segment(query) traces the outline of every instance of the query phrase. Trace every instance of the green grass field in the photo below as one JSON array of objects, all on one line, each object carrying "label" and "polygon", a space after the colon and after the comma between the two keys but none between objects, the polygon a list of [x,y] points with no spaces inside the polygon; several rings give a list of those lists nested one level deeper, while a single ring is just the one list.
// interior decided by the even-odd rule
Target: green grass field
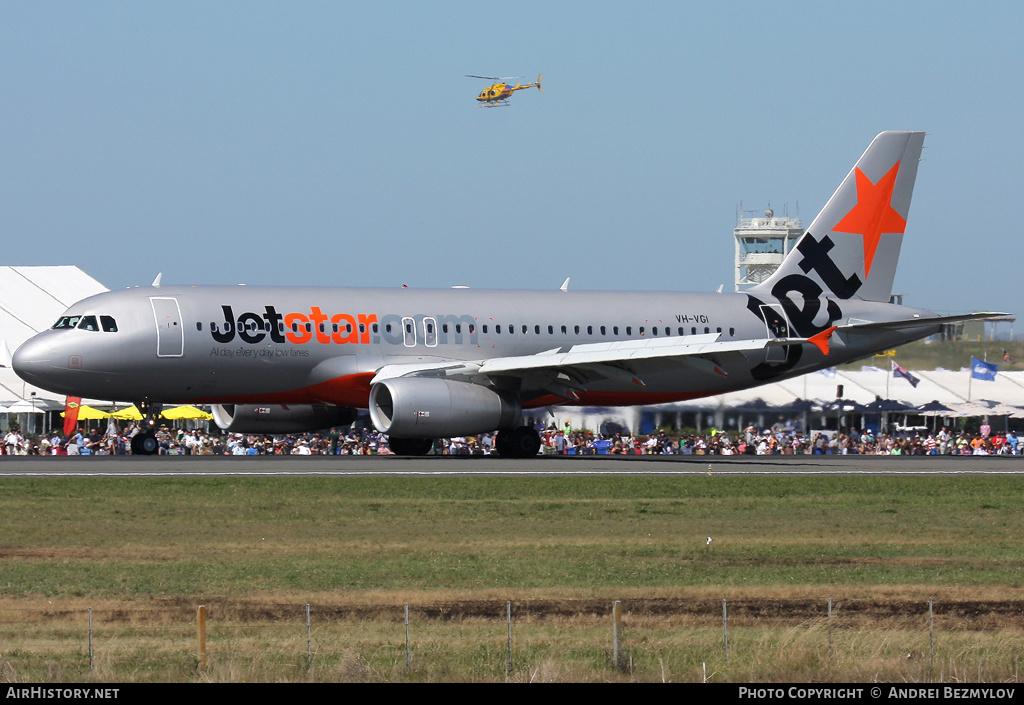
[{"label": "green grass field", "polygon": [[[0,485],[3,536],[0,540],[0,623],[38,624],[39,647],[5,636],[0,654],[0,680],[156,679],[271,680],[483,680],[698,679],[698,667],[720,646],[720,599],[807,599],[868,600],[1020,600],[1024,594],[1022,483],[1015,477],[783,477],[691,476],[676,478],[625,477],[429,479],[425,478],[5,479]],[[461,621],[436,638],[447,661],[420,645],[419,670],[406,671],[394,610],[404,603],[479,601],[680,599],[711,600],[707,617],[635,615],[631,629],[650,629],[628,675],[607,669],[605,616],[538,618],[535,628],[568,622],[572,658],[539,635],[536,647],[523,645],[515,673],[504,674],[502,615]],[[863,667],[896,678],[936,677],[975,670],[975,651],[961,646],[932,670],[907,672],[903,641],[890,642],[908,623],[847,620],[842,636],[845,660],[822,660],[823,611],[794,634],[794,623],[736,622],[737,657],[716,666],[716,679],[867,679]],[[251,646],[220,653],[216,675],[196,673],[190,642],[192,606],[199,604],[295,604],[380,605],[381,615],[351,622],[341,634],[321,624],[319,668],[304,670],[304,631],[296,624],[291,658],[275,655],[279,617],[237,619]],[[105,653],[100,676],[83,671],[80,643],[72,648],[75,667],[62,668],[52,629],[80,632],[85,606],[129,615],[115,621],[126,635]],[[148,613],[158,604],[185,606],[168,647],[139,649],[132,610]],[[955,629],[983,631],[990,667],[995,653],[1020,653],[1021,623],[973,618]],[[388,634],[364,648],[353,644],[351,629]],[[920,610],[912,619],[911,653],[921,652]],[[1016,662],[1008,655],[999,662],[998,677],[1016,679]],[[32,614],[66,608],[66,625]],[[798,660],[780,671],[779,647]],[[809,654],[800,649],[808,629],[817,635]]]},{"label": "green grass field", "polygon": [[530,590],[659,589],[669,592],[684,586],[754,586],[911,584],[1021,586],[1024,582],[1020,551],[1024,526],[1023,487],[1017,478],[686,477],[682,478],[477,479],[343,478],[319,479],[9,479],[0,484],[0,508],[4,517],[0,590],[6,597],[67,596],[125,597],[295,595],[335,591]]}]

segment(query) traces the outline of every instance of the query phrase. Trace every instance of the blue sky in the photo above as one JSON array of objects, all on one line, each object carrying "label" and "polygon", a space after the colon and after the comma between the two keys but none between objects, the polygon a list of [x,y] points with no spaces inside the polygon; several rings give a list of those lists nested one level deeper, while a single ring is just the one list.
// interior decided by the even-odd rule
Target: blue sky
[{"label": "blue sky", "polygon": [[[875,134],[888,128],[928,131],[896,283],[909,303],[943,312],[1003,310],[1024,314],[1022,239],[1018,229],[1024,113],[1024,3],[1016,2],[518,2],[59,2],[6,0],[0,4],[0,227],[6,264],[76,264],[112,289],[149,283],[162,271],[164,284],[251,284],[446,287],[557,288],[567,275],[579,289],[706,291],[733,284],[733,229],[738,208],[798,212],[807,225]],[[535,77],[544,73],[543,90],[516,93],[509,108],[479,109],[473,99],[486,83],[463,74]]]}]

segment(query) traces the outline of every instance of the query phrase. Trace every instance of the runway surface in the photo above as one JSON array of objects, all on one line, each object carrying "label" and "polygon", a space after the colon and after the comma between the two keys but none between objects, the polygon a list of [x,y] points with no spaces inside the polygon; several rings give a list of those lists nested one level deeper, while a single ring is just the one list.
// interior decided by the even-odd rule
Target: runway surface
[{"label": "runway surface", "polygon": [[904,456],[808,455],[800,456],[541,456],[529,459],[510,459],[493,456],[429,456],[425,457],[363,456],[192,456],[143,457],[121,456],[63,457],[43,456],[0,456],[0,477],[207,477],[230,476],[356,476],[379,475],[414,476],[525,476],[626,475],[675,476],[716,474],[725,475],[1024,475],[1024,456]]}]

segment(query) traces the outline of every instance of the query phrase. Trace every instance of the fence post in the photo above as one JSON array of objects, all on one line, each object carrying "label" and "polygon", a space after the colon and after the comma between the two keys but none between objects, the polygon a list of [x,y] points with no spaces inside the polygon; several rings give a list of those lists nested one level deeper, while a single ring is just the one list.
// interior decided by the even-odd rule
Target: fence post
[{"label": "fence post", "polygon": [[405,625],[406,647],[406,671],[410,670],[411,666],[410,637],[409,639],[409,607],[408,603],[405,603]]},{"label": "fence post", "polygon": [[728,660],[728,643],[727,620],[727,608],[726,601],[727,600],[723,599],[723,627],[724,649],[724,658],[727,663]]},{"label": "fence post", "polygon": [[507,652],[506,675],[506,682],[508,679],[512,669],[512,641],[511,618],[511,601],[507,601],[506,605],[507,627]]},{"label": "fence post", "polygon": [[307,637],[307,670],[311,668],[311,631],[310,608],[310,604],[306,603],[306,615]]},{"label": "fence post", "polygon": [[929,611],[930,633],[930,669],[934,669],[934,629],[933,606],[933,601],[930,597],[929,602]]},{"label": "fence post", "polygon": [[828,633],[829,655],[829,661],[832,661],[833,657],[833,647],[832,624],[832,598],[828,598]]},{"label": "fence post", "polygon": [[207,662],[206,659],[206,610],[205,606],[200,605],[197,609],[198,650],[199,662],[199,666],[200,670],[205,670]]},{"label": "fence post", "polygon": [[621,647],[622,637],[621,612],[621,602],[617,600],[612,604],[613,628],[613,660],[614,668],[618,669],[622,669],[622,651]]}]

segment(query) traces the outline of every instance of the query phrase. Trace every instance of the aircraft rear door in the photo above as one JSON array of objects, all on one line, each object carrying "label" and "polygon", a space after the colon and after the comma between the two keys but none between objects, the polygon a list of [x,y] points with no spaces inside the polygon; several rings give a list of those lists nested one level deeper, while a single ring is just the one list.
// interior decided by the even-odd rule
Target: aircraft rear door
[{"label": "aircraft rear door", "polygon": [[[761,314],[766,326],[767,337],[771,339],[790,337],[790,327],[780,304],[762,304],[760,308]],[[788,357],[788,346],[771,346],[765,349],[765,361],[771,363],[786,362]]]},{"label": "aircraft rear door", "polygon": [[183,329],[180,311],[177,300],[172,297],[150,297],[151,304],[153,309],[157,332],[157,357],[181,357],[183,353]]}]

